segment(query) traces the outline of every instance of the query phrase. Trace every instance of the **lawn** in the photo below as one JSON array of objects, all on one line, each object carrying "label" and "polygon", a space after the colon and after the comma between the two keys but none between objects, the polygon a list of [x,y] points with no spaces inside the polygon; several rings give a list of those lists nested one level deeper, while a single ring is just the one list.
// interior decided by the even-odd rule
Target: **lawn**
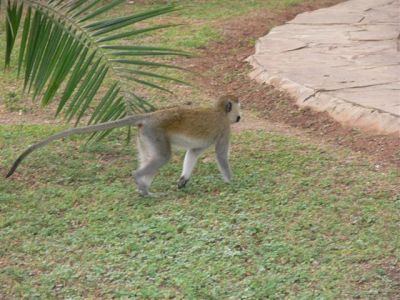
[{"label": "lawn", "polygon": [[[390,266],[396,263],[400,255],[399,221],[400,199],[396,194],[398,175],[394,170],[381,171],[350,151],[306,144],[295,139],[258,131],[247,131],[234,135],[231,159],[236,179],[229,186],[220,179],[211,150],[203,156],[187,189],[179,192],[174,184],[180,173],[182,155],[179,151],[156,179],[153,188],[153,192],[167,192],[162,197],[142,198],[137,195],[130,173],[136,165],[135,150],[126,144],[123,135],[117,132],[100,144],[85,147],[78,139],[56,143],[34,154],[22,164],[17,175],[10,180],[0,179],[0,247],[1,265],[0,282],[3,298],[26,297],[52,298],[111,297],[218,299],[312,298],[335,299],[346,297],[383,298],[395,295],[400,285],[390,275]],[[0,155],[3,170],[25,146],[60,129],[42,125],[32,126],[2,126],[0,130]]]},{"label": "lawn", "polygon": [[[258,130],[235,131],[232,139],[231,162],[235,178],[230,185],[221,180],[211,149],[202,156],[186,189],[178,190],[175,186],[182,167],[183,153],[177,151],[168,165],[162,168],[151,189],[159,197],[145,198],[138,196],[131,174],[138,164],[133,142],[127,145],[125,130],[116,130],[100,143],[88,145],[79,136],[53,143],[29,156],[10,179],[0,178],[0,299],[108,299],[112,298],[155,299],[396,299],[400,290],[400,216],[399,170],[378,165],[362,155],[347,149],[314,143],[301,138]],[[259,9],[266,1],[181,1],[192,8],[181,12],[173,18],[188,21],[191,25],[173,31],[168,42],[175,47],[190,30],[207,27],[215,32],[214,39],[222,38],[216,27],[210,25],[221,17],[232,18]],[[1,124],[0,129],[0,172],[4,175],[16,156],[29,145],[66,127],[59,125],[21,125]],[[10,110],[19,110],[29,98],[20,93],[14,72],[4,73],[0,70],[0,101]],[[209,42],[201,33],[184,47],[193,51]],[[298,1],[270,1],[267,9],[278,10]],[[207,94],[197,90],[195,97],[207,99]],[[0,26],[0,53],[4,41]],[[149,6],[139,1],[139,10]],[[151,1],[154,6],[165,1]],[[126,10],[133,9],[134,5],[126,5]]]}]

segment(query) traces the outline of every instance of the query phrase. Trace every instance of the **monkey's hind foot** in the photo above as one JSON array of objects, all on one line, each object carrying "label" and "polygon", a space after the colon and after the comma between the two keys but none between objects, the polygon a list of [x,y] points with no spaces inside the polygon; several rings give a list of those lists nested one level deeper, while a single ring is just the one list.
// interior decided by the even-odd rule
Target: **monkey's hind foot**
[{"label": "monkey's hind foot", "polygon": [[140,196],[141,196],[145,197],[150,195],[149,191],[149,187],[144,181],[140,179],[135,175],[134,174],[134,178],[137,186],[137,190]]},{"label": "monkey's hind foot", "polygon": [[151,197],[152,195],[149,191],[145,190],[137,189],[139,190],[137,190],[140,196],[143,197]]},{"label": "monkey's hind foot", "polygon": [[180,189],[181,189],[185,187],[189,180],[190,179],[186,179],[183,175],[182,177],[180,177],[177,184],[179,190]]},{"label": "monkey's hind foot", "polygon": [[158,192],[154,193],[152,192],[148,192],[144,194],[139,191],[139,195],[144,198],[164,198],[170,194],[166,192]]}]

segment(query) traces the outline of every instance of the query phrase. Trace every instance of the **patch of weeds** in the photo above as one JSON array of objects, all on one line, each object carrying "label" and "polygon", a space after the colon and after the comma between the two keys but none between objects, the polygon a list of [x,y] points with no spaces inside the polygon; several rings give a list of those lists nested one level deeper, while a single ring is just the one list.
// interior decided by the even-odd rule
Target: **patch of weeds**
[{"label": "patch of weeds", "polygon": [[232,71],[231,73],[227,73],[225,74],[223,80],[225,84],[226,82],[226,84],[231,82],[237,79],[238,77],[239,79],[242,75],[241,71]]},{"label": "patch of weeds", "polygon": [[23,112],[27,112],[28,110],[23,104],[20,97],[19,96],[16,92],[9,92],[5,95],[4,104],[6,109],[11,112],[15,112],[17,111],[22,113]]},{"label": "patch of weeds", "polygon": [[168,45],[173,43],[172,47],[184,48],[185,49],[197,49],[205,47],[209,42],[221,40],[222,34],[219,30],[209,25],[202,25],[198,26],[190,25],[182,29],[178,27],[169,29],[161,38],[161,43]]}]

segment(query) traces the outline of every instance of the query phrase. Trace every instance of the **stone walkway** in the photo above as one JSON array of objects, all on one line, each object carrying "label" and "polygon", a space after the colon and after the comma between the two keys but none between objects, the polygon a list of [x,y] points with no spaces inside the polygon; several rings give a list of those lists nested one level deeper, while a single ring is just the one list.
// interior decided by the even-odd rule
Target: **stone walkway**
[{"label": "stone walkway", "polygon": [[400,134],[400,0],[351,0],[332,7],[301,14],[287,24],[275,28],[267,35],[259,39],[256,45],[256,53],[248,59],[255,69],[249,76],[257,80],[271,84],[289,92],[300,106],[308,106],[319,111],[326,111],[337,120],[346,125],[377,133],[390,134]]}]

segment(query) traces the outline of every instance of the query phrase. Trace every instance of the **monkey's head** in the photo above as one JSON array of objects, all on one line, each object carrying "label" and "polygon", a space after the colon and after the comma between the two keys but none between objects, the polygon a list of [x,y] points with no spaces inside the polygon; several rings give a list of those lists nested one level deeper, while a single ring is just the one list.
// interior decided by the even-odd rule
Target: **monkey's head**
[{"label": "monkey's head", "polygon": [[233,95],[226,95],[221,97],[220,97],[217,103],[218,109],[220,109],[224,111],[227,115],[231,123],[235,123],[240,121],[241,118],[240,113],[240,105],[238,97]]}]

